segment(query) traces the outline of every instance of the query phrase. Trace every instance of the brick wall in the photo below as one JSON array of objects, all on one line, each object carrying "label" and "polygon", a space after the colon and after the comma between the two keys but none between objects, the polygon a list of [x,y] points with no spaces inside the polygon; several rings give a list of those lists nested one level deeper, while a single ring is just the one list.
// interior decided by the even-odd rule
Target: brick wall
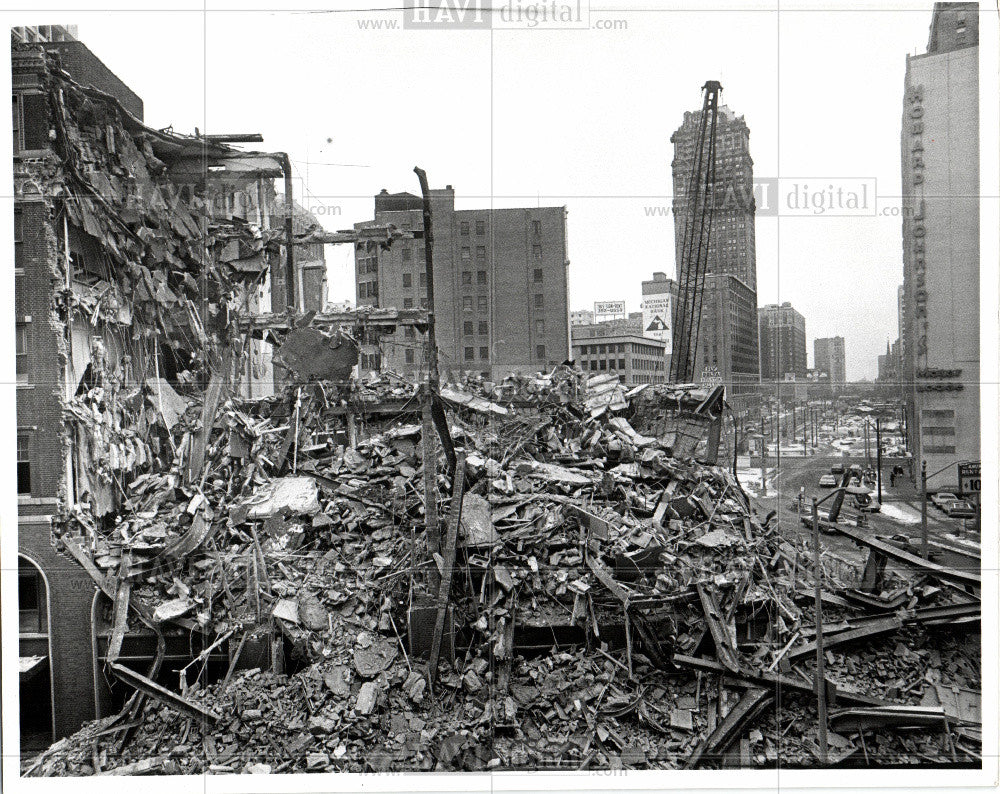
[{"label": "brick wall", "polygon": [[60,437],[61,419],[60,385],[62,378],[62,362],[57,335],[50,322],[54,259],[58,254],[58,244],[48,217],[48,209],[44,202],[18,200],[14,208],[20,215],[21,242],[15,244],[15,320],[27,330],[27,377],[17,385],[17,418],[18,432],[27,434],[31,467],[31,496],[35,498],[55,498],[59,493],[63,475],[63,449]]},{"label": "brick wall", "polygon": [[[75,732],[82,723],[95,717],[93,654],[91,642],[91,607],[96,588],[92,581],[75,560],[57,553],[52,546],[50,524],[46,517],[20,517],[18,529],[18,550],[41,570],[48,585],[52,687],[53,693],[55,739]],[[21,704],[21,708],[31,708],[31,704]]]},{"label": "brick wall", "polygon": [[143,120],[143,101],[92,52],[80,41],[67,41],[43,44],[44,49],[58,54],[62,66],[78,83],[91,86],[117,99],[129,113],[139,120]]}]

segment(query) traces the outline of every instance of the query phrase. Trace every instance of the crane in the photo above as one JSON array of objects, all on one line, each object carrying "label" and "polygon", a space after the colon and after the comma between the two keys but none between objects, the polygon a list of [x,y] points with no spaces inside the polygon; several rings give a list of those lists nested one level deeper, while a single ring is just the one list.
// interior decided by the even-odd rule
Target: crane
[{"label": "crane", "polygon": [[694,372],[713,213],[716,164],[715,150],[717,134],[719,99],[722,87],[719,81],[709,80],[703,86],[703,103],[688,186],[683,207],[683,234],[679,260],[677,264],[678,282],[678,299],[671,360],[670,379],[673,383],[687,383],[694,380]]}]

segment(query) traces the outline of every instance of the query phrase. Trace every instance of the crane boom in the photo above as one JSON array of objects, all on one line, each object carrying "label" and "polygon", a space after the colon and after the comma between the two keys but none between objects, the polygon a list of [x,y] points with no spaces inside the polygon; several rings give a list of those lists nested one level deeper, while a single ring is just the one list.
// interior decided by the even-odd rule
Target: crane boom
[{"label": "crane boom", "polygon": [[683,213],[683,234],[678,265],[678,302],[672,348],[670,380],[674,383],[686,383],[694,380],[694,373],[713,214],[716,163],[715,150],[717,134],[719,97],[722,87],[718,81],[709,80],[702,88],[704,96],[688,189],[682,209]]}]

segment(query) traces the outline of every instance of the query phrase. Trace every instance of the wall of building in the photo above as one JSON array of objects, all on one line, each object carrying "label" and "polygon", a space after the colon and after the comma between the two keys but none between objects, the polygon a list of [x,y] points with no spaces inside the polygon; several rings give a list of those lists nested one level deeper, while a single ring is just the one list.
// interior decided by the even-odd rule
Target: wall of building
[{"label": "wall of building", "polygon": [[[478,372],[498,380],[511,372],[532,373],[559,364],[569,356],[569,319],[564,207],[491,210],[454,210],[454,189],[432,190],[435,330],[442,376],[458,379],[466,372]],[[381,194],[376,197],[376,221],[414,230],[416,239],[395,244],[388,251],[372,246],[356,245],[357,304],[402,308],[419,308],[426,298],[422,211],[419,197],[406,194]],[[401,330],[382,341],[383,366],[412,375],[423,370],[423,340]],[[368,368],[374,368],[376,351],[374,347],[363,350]]]},{"label": "wall of building", "polygon": [[[952,463],[980,458],[979,353],[979,239],[978,46],[961,46],[955,49],[907,57],[901,142],[903,192],[912,215],[903,214],[904,275],[904,380],[911,385],[908,394],[911,446],[918,460],[926,460],[929,474],[944,469],[930,478],[930,488],[955,484],[957,476]],[[938,46],[957,46],[954,33],[944,30],[949,25],[959,27],[956,17],[939,18],[936,10],[932,31],[936,28]]]}]

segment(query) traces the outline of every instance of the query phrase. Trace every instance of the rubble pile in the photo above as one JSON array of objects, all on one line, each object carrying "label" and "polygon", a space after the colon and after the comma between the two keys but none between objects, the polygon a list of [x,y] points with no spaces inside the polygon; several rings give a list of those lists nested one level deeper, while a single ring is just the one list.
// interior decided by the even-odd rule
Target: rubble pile
[{"label": "rubble pile", "polygon": [[[761,523],[733,472],[676,450],[681,434],[647,435],[637,430],[688,413],[711,396],[688,387],[651,399],[565,366],[545,376],[451,385],[439,393],[447,412],[447,440],[429,419],[429,396],[389,377],[340,387],[313,381],[259,402],[224,400],[203,427],[204,404],[179,398],[168,423],[162,411],[163,447],[177,450],[170,469],[124,479],[125,509],[97,520],[82,507],[66,518],[61,538],[110,598],[114,630],[191,631],[230,645],[226,677],[152,681],[131,675],[142,695],[120,714],[89,725],[25,766],[30,775],[307,771],[652,768],[815,764],[814,613],[803,591],[815,576],[807,553],[785,542],[773,516]],[[838,693],[831,707],[831,762],[864,757],[869,764],[966,760],[978,753],[976,717],[952,689],[977,690],[981,674],[971,638],[940,639],[942,624],[978,616],[976,598],[958,588],[930,586],[927,573],[882,578],[878,592],[842,598],[843,575],[824,569],[819,573],[833,600],[824,623],[828,687]],[[239,663],[244,641],[263,635],[278,642],[269,670]],[[192,477],[191,451],[206,426],[204,468]],[[409,405],[386,415],[376,410],[381,399]],[[944,641],[962,645],[962,655],[934,650]],[[652,419],[636,405],[656,406]]]}]

